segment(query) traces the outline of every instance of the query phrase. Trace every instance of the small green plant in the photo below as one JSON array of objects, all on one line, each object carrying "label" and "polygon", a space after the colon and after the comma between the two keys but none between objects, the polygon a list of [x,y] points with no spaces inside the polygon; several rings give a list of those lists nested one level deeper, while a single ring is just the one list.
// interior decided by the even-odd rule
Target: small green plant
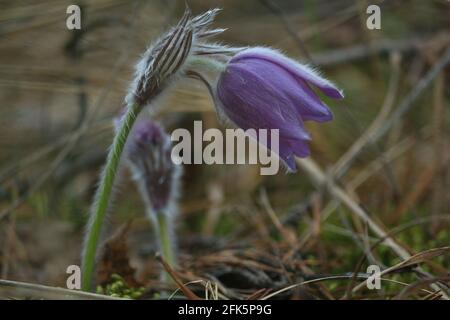
[{"label": "small green plant", "polygon": [[129,299],[139,299],[145,291],[144,287],[133,288],[128,286],[120,275],[116,274],[112,274],[111,277],[112,282],[106,285],[107,286],[102,286],[98,285],[96,291],[99,294],[108,295],[112,297],[115,297]]}]

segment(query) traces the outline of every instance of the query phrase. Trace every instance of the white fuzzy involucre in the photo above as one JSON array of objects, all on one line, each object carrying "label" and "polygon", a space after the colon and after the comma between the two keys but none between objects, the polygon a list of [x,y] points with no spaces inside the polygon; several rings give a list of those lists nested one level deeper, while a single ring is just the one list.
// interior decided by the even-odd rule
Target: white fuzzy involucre
[{"label": "white fuzzy involucre", "polygon": [[134,79],[131,84],[127,95],[124,101],[129,105],[135,104],[139,106],[145,106],[176,78],[184,72],[189,55],[203,55],[226,54],[233,53],[236,51],[225,46],[217,45],[210,45],[203,40],[216,35],[226,30],[224,29],[213,29],[209,30],[208,27],[213,21],[220,9],[213,9],[195,17],[191,17],[191,10],[187,7],[182,17],[176,26],[172,28],[149,47],[136,65]]}]

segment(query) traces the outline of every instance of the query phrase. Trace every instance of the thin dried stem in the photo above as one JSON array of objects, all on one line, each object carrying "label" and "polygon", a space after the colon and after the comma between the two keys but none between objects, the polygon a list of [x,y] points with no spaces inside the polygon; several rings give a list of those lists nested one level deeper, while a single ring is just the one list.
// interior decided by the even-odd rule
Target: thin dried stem
[{"label": "thin dried stem", "polygon": [[[378,236],[384,239],[383,243],[388,246],[403,260],[408,260],[412,255],[406,250],[394,241],[395,240],[377,224],[370,217],[362,207],[358,204],[341,188],[328,178],[314,161],[310,159],[296,159],[297,164],[310,176],[311,180],[319,186],[326,186],[330,194],[339,201],[364,222],[365,222],[372,231]],[[431,284],[432,288],[437,291],[442,290],[437,284]],[[443,296],[447,299],[449,298],[443,293]]]}]

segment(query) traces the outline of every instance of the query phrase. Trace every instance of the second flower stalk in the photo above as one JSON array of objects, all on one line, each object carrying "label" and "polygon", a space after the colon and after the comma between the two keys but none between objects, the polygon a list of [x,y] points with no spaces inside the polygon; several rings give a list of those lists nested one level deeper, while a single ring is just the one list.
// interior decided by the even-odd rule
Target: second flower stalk
[{"label": "second flower stalk", "polygon": [[[125,147],[124,154],[124,159],[131,172],[144,204],[146,213],[152,224],[158,244],[158,249],[167,263],[172,267],[175,267],[177,263],[176,252],[176,240],[174,226],[177,213],[177,201],[182,167],[174,164],[171,158],[171,141],[169,136],[160,125],[149,120],[138,120]],[[170,280],[166,272],[161,273],[165,281]]]}]

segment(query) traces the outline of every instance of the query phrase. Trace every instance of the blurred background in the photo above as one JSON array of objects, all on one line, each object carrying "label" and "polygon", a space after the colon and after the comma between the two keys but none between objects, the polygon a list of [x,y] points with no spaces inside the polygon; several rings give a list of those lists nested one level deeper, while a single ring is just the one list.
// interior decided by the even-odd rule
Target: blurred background
[{"label": "blurred background", "polygon": [[[188,0],[194,15],[215,7],[223,8],[213,26],[229,28],[216,40],[236,46],[264,45],[281,49],[291,57],[320,68],[347,96],[341,101],[325,100],[335,115],[334,121],[322,125],[306,124],[312,135],[312,159],[327,181],[319,179],[307,168],[300,167],[297,173],[260,176],[258,166],[236,165],[185,165],[177,231],[180,259],[179,276],[185,282],[202,279],[218,286],[221,296],[240,298],[269,294],[292,284],[315,279],[314,283],[280,293],[278,298],[339,299],[356,285],[348,275],[354,272],[365,273],[368,265],[375,264],[385,268],[395,266],[410,255],[425,252],[425,258],[415,264],[388,274],[381,290],[357,290],[352,298],[431,298],[427,280],[448,286],[450,255],[444,247],[450,245],[450,151],[449,68],[450,26],[450,2],[443,0],[392,0],[388,1],[338,0]],[[153,39],[177,21],[184,11],[184,1],[168,0],[24,1],[0,0],[0,278],[56,286],[65,286],[67,265],[79,264],[83,232],[98,176],[113,134],[112,119],[120,111],[136,60]],[[145,287],[145,297],[153,297],[163,287],[158,276],[160,266],[154,258],[155,249],[153,235],[137,190],[125,171],[108,221],[105,253],[99,262],[98,283],[109,284],[112,274],[119,274],[129,287]],[[158,117],[169,131],[181,127],[192,129],[194,120],[203,120],[208,127],[225,128],[217,119],[210,96],[201,84],[186,80],[167,98]],[[66,28],[66,7],[77,3],[82,9],[82,30],[72,31]],[[366,7],[375,3],[381,7],[381,30],[368,30]],[[374,232],[373,223],[398,246],[383,243],[379,232]],[[202,294],[203,282],[190,286]],[[438,250],[436,255],[427,255],[432,248]],[[342,279],[326,278],[338,274]]]}]

